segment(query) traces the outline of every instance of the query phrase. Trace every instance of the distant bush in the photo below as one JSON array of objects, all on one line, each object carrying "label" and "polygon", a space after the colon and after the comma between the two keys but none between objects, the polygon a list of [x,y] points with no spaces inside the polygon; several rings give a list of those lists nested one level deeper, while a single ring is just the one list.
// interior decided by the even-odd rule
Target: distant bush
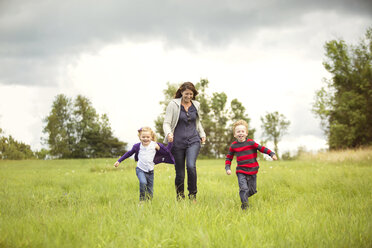
[{"label": "distant bush", "polygon": [[282,160],[295,160],[296,158],[296,156],[291,156],[291,153],[288,151],[287,151],[283,153],[281,157]]},{"label": "distant bush", "polygon": [[49,155],[50,157],[49,150],[43,148],[39,151],[37,151],[36,150],[35,155],[38,159],[43,159],[43,160],[48,158]]},{"label": "distant bush", "polygon": [[34,154],[29,145],[27,145],[21,142],[17,141],[11,136],[7,137],[3,136],[0,136],[0,159],[20,160],[23,159],[31,159],[36,158]]},{"label": "distant bush", "polygon": [[281,159],[284,160],[295,160],[299,158],[302,154],[307,153],[306,147],[302,146],[299,146],[297,149],[297,150],[292,156],[290,151],[288,151],[284,152],[281,156]]}]

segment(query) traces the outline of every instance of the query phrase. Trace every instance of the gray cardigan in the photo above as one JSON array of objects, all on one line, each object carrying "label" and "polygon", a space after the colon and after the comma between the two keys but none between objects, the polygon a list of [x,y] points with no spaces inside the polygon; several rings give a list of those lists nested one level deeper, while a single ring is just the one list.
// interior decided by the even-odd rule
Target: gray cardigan
[{"label": "gray cardigan", "polygon": [[[167,138],[168,134],[172,133],[173,134],[175,129],[178,122],[179,117],[181,109],[181,98],[176,98],[171,100],[167,107],[163,124],[163,129],[165,136],[164,142],[167,142]],[[198,131],[199,135],[201,138],[206,137],[206,135],[203,128],[201,124],[200,117],[198,117],[196,121],[196,130]],[[200,107],[200,103],[197,101],[193,100],[192,102],[199,113]]]}]

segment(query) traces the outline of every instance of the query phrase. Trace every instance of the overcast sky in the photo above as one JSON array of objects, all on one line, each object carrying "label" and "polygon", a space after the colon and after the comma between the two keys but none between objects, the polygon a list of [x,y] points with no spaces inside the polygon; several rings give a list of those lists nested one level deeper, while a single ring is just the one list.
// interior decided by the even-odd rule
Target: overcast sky
[{"label": "overcast sky", "polygon": [[163,109],[159,105],[167,82],[180,84],[185,81],[198,82],[202,77],[210,80],[209,93],[225,91],[230,101],[235,98],[242,102],[251,121],[251,126],[257,129],[255,139],[259,142],[262,134],[260,118],[269,112],[278,111],[286,116],[291,122],[289,132],[278,145],[281,151],[296,150],[298,146],[306,146],[310,151],[326,147],[326,141],[320,127],[319,120],[310,112],[315,93],[323,84],[322,79],[331,77],[323,67],[325,42],[335,39],[343,39],[349,44],[356,44],[364,36],[366,29],[372,25],[372,0],[320,0],[308,1],[288,0],[284,1],[268,0],[255,1],[237,0],[156,0],[150,1],[108,0],[104,1],[92,0],[0,0],[0,128],[17,139],[31,145],[32,149],[40,149],[43,124],[42,119],[49,114],[54,99],[57,94],[64,94],[71,97],[81,94],[89,98],[99,114],[107,113],[115,136],[131,145],[138,142],[136,131],[141,126],[154,126],[154,121]]}]

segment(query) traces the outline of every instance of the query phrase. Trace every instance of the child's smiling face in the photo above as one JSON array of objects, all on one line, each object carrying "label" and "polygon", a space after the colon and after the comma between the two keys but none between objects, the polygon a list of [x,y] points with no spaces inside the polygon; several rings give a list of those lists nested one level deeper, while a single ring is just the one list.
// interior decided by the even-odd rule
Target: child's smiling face
[{"label": "child's smiling face", "polygon": [[234,136],[239,142],[244,142],[246,140],[248,133],[248,132],[245,126],[243,125],[239,125],[235,127]]},{"label": "child's smiling face", "polygon": [[148,146],[150,143],[152,139],[151,134],[149,131],[142,131],[140,136],[140,140],[143,146]]}]

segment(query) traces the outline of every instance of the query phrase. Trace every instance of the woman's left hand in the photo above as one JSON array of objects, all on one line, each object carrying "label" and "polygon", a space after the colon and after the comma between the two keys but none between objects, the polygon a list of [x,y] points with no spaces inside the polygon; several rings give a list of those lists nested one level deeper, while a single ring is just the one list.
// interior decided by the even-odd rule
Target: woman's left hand
[{"label": "woman's left hand", "polygon": [[205,144],[206,138],[207,137],[202,137],[201,140],[201,144]]}]

